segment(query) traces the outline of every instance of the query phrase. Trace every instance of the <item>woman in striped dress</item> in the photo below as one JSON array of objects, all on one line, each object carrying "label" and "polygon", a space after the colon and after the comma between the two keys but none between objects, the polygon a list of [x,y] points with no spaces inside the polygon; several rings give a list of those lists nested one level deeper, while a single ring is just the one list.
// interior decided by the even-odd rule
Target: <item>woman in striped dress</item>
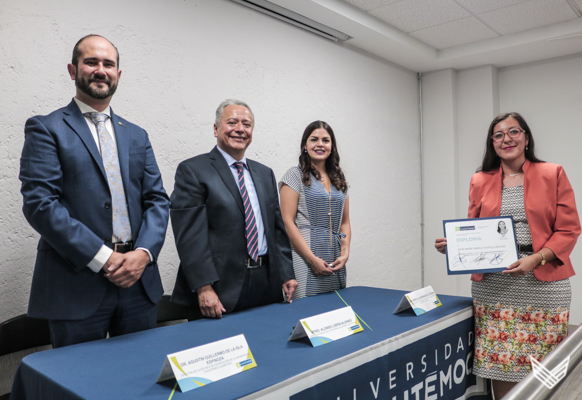
[{"label": "woman in striped dress", "polygon": [[349,214],[348,186],[339,164],[340,159],[333,131],[329,125],[322,121],[315,121],[307,126],[302,137],[300,148],[299,166],[290,168],[279,183],[282,215],[293,249],[293,263],[295,275],[299,285],[293,297],[295,299],[344,288],[346,284],[346,270],[345,265],[349,256],[351,233]]}]

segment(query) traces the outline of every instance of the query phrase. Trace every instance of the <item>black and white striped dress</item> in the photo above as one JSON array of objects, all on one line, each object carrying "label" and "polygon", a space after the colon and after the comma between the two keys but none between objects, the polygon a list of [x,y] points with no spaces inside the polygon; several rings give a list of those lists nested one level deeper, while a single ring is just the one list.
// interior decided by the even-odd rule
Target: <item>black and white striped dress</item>
[{"label": "black and white striped dress", "polygon": [[[304,186],[301,179],[302,174],[300,167],[293,167],[288,170],[279,183],[279,189],[284,183],[299,194],[299,201],[295,223],[314,255],[331,264],[340,255],[342,234],[339,230],[341,225],[344,207],[348,194],[339,190],[332,185],[329,194],[322,184],[313,176],[311,176],[311,186]],[[295,275],[299,285],[293,297],[295,299],[327,292],[346,287],[346,267],[327,277],[316,277],[309,266],[302,257],[293,250],[292,254]],[[331,207],[331,230],[329,215]]]}]

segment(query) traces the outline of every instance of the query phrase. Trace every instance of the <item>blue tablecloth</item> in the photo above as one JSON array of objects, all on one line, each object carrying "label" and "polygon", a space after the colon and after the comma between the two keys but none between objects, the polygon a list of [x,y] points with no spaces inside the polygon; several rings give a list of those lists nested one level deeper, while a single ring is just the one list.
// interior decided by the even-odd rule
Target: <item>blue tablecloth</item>
[{"label": "blue tablecloth", "polygon": [[[109,339],[86,343],[30,355],[23,360],[16,375],[11,399],[107,399],[152,399],[167,400],[171,395],[175,382],[155,383],[166,355],[240,334],[244,334],[258,366],[250,370],[185,393],[176,390],[172,399],[229,399],[261,397],[284,398],[268,388],[284,388],[289,383],[287,391],[293,399],[318,398],[325,389],[327,398],[336,400],[340,394],[329,393],[329,387],[349,392],[349,399],[355,398],[356,389],[361,386],[359,399],[374,398],[362,396],[365,389],[387,394],[377,398],[404,399],[404,392],[412,397],[420,391],[418,382],[424,382],[422,390],[447,391],[447,387],[457,386],[457,378],[468,388],[475,379],[468,369],[465,380],[465,367],[470,365],[472,320],[472,299],[463,297],[439,296],[443,306],[417,317],[410,311],[392,315],[393,311],[405,292],[401,291],[363,287],[352,287],[337,292],[372,329],[365,327],[363,332],[317,348],[302,341],[288,342],[288,338],[297,320],[343,307],[344,303],[335,292],[297,300],[290,304],[275,304],[228,315],[219,320],[200,320]],[[340,383],[326,377],[327,365],[342,365],[344,370],[350,370],[350,362],[354,362],[354,370],[370,370],[379,377],[368,385],[368,376],[353,374],[353,385],[344,371]],[[410,360],[383,358],[379,354],[367,353],[371,349],[387,352],[388,345],[398,348],[402,356]],[[423,332],[430,327],[435,332],[445,335],[435,344]],[[352,354],[383,362],[378,366],[357,360]],[[440,372],[435,379],[428,375],[433,369]],[[417,345],[415,337],[425,340],[424,347]],[[301,383],[297,376],[306,377],[307,383]],[[402,338],[408,338],[404,345],[397,345]],[[414,356],[416,350],[425,353]],[[446,363],[455,362],[446,369]],[[443,394],[439,398],[449,398]]]}]

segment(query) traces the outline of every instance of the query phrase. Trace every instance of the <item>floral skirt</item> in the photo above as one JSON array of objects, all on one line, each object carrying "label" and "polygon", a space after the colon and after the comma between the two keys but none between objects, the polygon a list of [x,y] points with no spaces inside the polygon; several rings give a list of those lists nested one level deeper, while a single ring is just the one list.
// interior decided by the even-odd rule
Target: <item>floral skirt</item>
[{"label": "floral skirt", "polygon": [[571,289],[569,279],[552,282],[537,281],[532,271],[525,276],[515,277],[499,273],[486,273],[482,282],[472,282],[475,317],[475,337],[474,374],[480,377],[512,382],[520,382],[531,370],[530,356],[540,361],[558,344],[568,335],[569,310],[571,298]]}]

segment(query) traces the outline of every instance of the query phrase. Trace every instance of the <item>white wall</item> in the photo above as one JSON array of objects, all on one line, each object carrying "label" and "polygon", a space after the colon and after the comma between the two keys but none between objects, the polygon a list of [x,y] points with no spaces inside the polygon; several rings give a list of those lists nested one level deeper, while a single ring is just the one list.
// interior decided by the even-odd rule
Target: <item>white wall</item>
[{"label": "white wall", "polygon": [[486,128],[494,116],[499,115],[498,74],[496,67],[489,65],[460,71],[450,69],[428,73],[423,76],[423,148],[425,232],[424,236],[425,278],[425,285],[432,285],[437,292],[471,297],[471,285],[468,275],[446,275],[446,257],[437,252],[434,247],[435,238],[444,236],[442,220],[466,218],[468,205],[468,191],[470,178],[480,164],[483,152]]},{"label": "white wall", "polygon": [[452,294],[457,294],[456,286],[459,278],[446,275],[446,262],[444,256],[437,252],[434,247],[436,237],[443,237],[443,231],[442,220],[459,218],[458,194],[459,190],[458,172],[458,139],[456,115],[457,111],[456,88],[456,72],[450,69],[439,71],[422,75],[423,123],[423,191],[424,228],[424,286],[431,285],[437,293]]},{"label": "white wall", "polygon": [[[499,86],[501,110],[520,112],[528,123],[535,141],[536,153],[540,159],[562,165],[573,187],[577,200],[578,213],[582,216],[582,120],[581,116],[582,106],[582,53],[576,55],[500,69],[499,74]],[[570,279],[572,287],[571,324],[582,324],[582,238],[579,238],[578,243],[571,255],[572,262],[577,275]]]},{"label": "white wall", "polygon": [[[74,84],[68,77],[66,68],[75,42],[86,33],[99,33],[110,39],[120,49],[122,77],[111,106],[116,113],[142,126],[149,132],[168,193],[172,192],[175,168],[181,160],[210,150],[215,142],[212,129],[215,108],[224,98],[235,97],[248,101],[257,117],[254,141],[246,155],[272,167],[278,177],[297,162],[300,137],[306,125],[316,119],[324,119],[334,128],[350,188],[353,239],[351,256],[348,265],[348,285],[364,285],[413,290],[420,287],[420,174],[418,94],[416,74],[248,9],[228,0],[102,1],[98,3],[81,0],[34,1],[30,0],[0,0],[0,86],[2,90],[0,121],[0,179],[3,187],[0,204],[4,211],[0,217],[0,321],[26,312],[38,237],[22,216],[18,174],[24,122],[32,115],[48,113],[67,104],[74,95]],[[165,291],[172,292],[178,261],[170,226],[165,245],[159,258]]]},{"label": "white wall", "polygon": [[[425,285],[433,285],[437,292],[470,296],[470,277],[463,275],[452,277],[446,275],[446,260],[434,250],[434,238],[442,236],[442,219],[465,218],[467,212],[469,181],[482,159],[488,127],[492,119],[501,112],[517,111],[521,113],[528,122],[536,142],[536,152],[541,159],[563,165],[579,200],[582,196],[582,173],[580,151],[582,144],[582,122],[580,118],[582,107],[582,54],[499,69],[489,66],[457,71],[450,70],[427,73],[423,76],[424,152],[423,166],[425,177],[424,185],[425,229],[424,241]],[[582,320],[582,278],[578,275],[571,278],[572,290],[571,324],[580,324]],[[580,243],[572,252],[572,260],[577,273],[582,275],[582,252]]]}]

